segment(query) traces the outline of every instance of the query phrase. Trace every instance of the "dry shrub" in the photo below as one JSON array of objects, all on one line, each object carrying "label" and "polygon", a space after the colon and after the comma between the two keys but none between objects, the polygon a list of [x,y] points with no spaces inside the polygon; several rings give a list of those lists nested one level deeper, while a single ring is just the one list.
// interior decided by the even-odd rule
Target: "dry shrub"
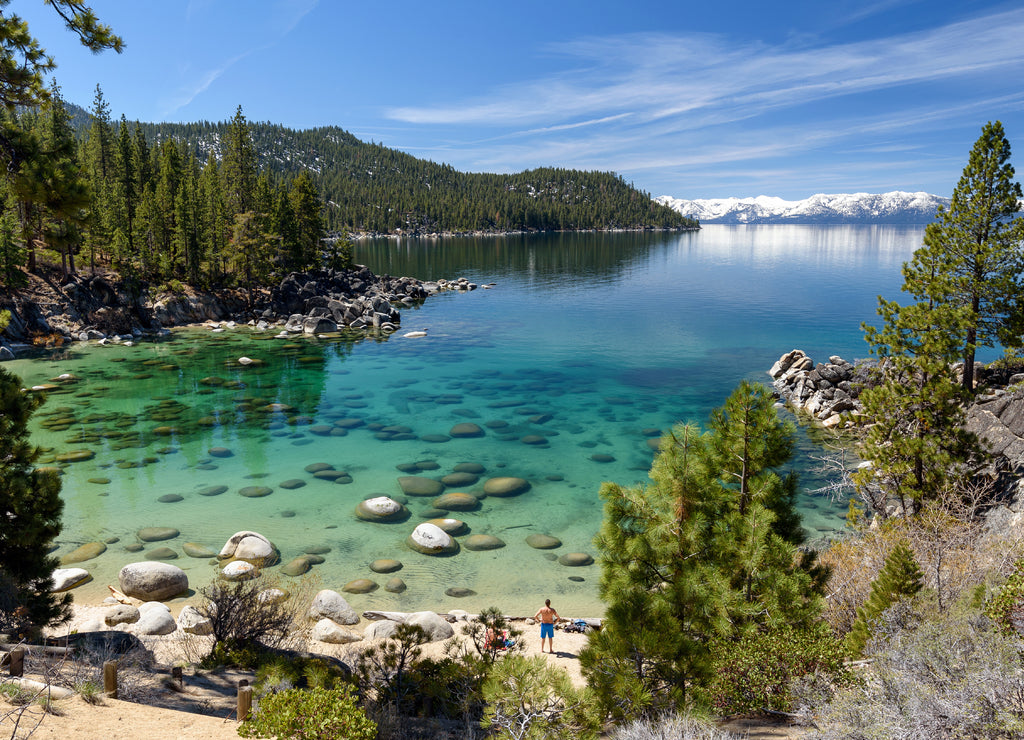
[{"label": "dry shrub", "polygon": [[615,729],[610,736],[610,740],[740,740],[740,736],[719,728],[709,721],[700,718],[671,714],[652,720],[636,720]]},{"label": "dry shrub", "polygon": [[95,640],[77,643],[72,656],[49,655],[44,653],[32,654],[25,667],[45,677],[47,682],[73,690],[83,695],[95,693],[94,687],[103,687],[103,665],[109,661],[116,661],[118,667],[117,682],[119,699],[139,703],[148,703],[156,693],[153,677],[154,657],[151,651],[141,642],[133,638],[134,647],[125,651],[118,641],[108,640]]},{"label": "dry shrub", "polygon": [[1001,636],[978,611],[960,606],[940,612],[936,605],[917,600],[898,604],[883,614],[869,649],[874,658],[859,684],[836,692],[828,702],[811,710],[821,731],[812,737],[822,740],[844,740],[848,738],[885,738],[889,740],[915,740],[919,738],[968,738],[1002,740],[1024,734],[1024,675],[1020,661],[1021,641],[1016,637]]},{"label": "dry shrub", "polygon": [[877,526],[862,527],[845,538],[834,542],[820,554],[820,561],[832,570],[826,601],[825,617],[839,635],[848,632],[856,618],[856,609],[867,601],[872,583],[892,549],[902,540],[909,544],[924,575],[924,586],[935,592],[939,609],[945,610],[965,592],[989,580],[1005,578],[1012,570],[1014,562],[1024,554],[1024,543],[1019,537],[995,536],[977,519],[966,519],[949,506],[927,505],[917,517],[893,517]]}]

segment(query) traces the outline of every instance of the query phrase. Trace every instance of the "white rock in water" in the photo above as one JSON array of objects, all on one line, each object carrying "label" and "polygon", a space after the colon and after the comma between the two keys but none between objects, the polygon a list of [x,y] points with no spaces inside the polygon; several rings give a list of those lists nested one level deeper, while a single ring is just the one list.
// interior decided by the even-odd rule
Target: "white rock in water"
[{"label": "white rock in water", "polygon": [[452,537],[435,524],[425,522],[418,525],[411,534],[409,540],[414,547],[421,552],[429,554],[448,552],[455,548],[456,544]]},{"label": "white rock in water", "polygon": [[253,564],[243,560],[237,560],[228,564],[222,569],[221,574],[225,579],[233,581],[239,581],[253,578],[257,575],[259,571]]},{"label": "white rock in water", "polygon": [[250,365],[254,362],[251,358],[243,356],[238,359],[238,363],[242,365]]},{"label": "white rock in water", "polygon": [[356,515],[361,518],[373,520],[385,520],[396,517],[403,513],[403,505],[387,496],[379,496],[360,502],[357,506],[356,511]]},{"label": "white rock in water", "polygon": [[247,561],[256,565],[263,566],[272,565],[277,559],[277,552],[275,547],[268,538],[256,532],[250,531],[239,531],[230,537],[219,553],[220,559],[234,558]]},{"label": "white rock in water", "polygon": [[412,338],[427,337],[427,330],[420,330],[418,331],[412,331],[404,334],[403,337],[406,338]]},{"label": "white rock in water", "polygon": [[81,568],[63,568],[54,570],[52,575],[53,585],[52,592],[58,592],[65,591],[83,583],[91,579],[89,572]]}]

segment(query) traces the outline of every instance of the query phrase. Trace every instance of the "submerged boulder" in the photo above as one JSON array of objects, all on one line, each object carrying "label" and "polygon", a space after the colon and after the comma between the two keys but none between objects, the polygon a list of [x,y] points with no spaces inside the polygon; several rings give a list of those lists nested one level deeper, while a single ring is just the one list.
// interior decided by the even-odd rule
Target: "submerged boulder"
[{"label": "submerged boulder", "polygon": [[411,549],[429,555],[441,555],[458,553],[459,548],[458,543],[448,534],[435,524],[425,522],[418,525],[407,539],[407,543]]}]

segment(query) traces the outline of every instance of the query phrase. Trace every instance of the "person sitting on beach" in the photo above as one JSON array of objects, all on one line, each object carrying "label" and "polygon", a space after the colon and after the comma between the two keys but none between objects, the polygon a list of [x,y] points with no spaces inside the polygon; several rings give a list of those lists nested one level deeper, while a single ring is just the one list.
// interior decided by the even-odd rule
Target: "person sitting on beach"
[{"label": "person sitting on beach", "polygon": [[502,637],[493,627],[489,627],[485,633],[484,646],[485,650],[498,650],[504,647],[504,641]]},{"label": "person sitting on beach", "polygon": [[534,619],[540,622],[541,629],[540,633],[541,637],[541,652],[544,652],[544,641],[547,637],[549,649],[547,652],[554,653],[553,648],[553,644],[554,624],[561,620],[555,609],[551,607],[550,599],[545,599],[545,606],[540,608],[534,617]]}]

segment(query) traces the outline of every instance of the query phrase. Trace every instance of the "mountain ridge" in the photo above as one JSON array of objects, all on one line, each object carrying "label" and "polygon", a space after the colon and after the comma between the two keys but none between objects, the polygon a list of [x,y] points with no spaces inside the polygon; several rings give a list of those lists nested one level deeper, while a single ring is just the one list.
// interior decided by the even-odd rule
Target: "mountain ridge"
[{"label": "mountain ridge", "polygon": [[684,216],[698,219],[701,223],[740,224],[866,224],[870,223],[891,224],[925,224],[933,221],[939,205],[948,206],[951,199],[923,192],[893,191],[886,193],[815,194],[806,199],[791,201],[764,195],[755,197],[687,200],[664,195],[653,198],[656,202],[669,207]]},{"label": "mountain ridge", "polygon": [[[484,232],[671,229],[698,228],[696,223],[665,207],[615,173],[544,167],[509,174],[460,172],[450,165],[430,161],[372,142],[365,142],[335,125],[297,130],[268,122],[248,121],[249,133],[260,169],[279,179],[286,179],[307,171],[325,204],[324,219],[331,232],[426,234],[441,232]],[[176,141],[185,158],[192,153],[201,167],[211,157],[219,159],[230,122],[199,121],[184,123],[126,123],[131,129],[137,124],[153,152],[168,138]],[[89,112],[72,104],[65,104],[80,135],[88,136],[91,119]]]}]

